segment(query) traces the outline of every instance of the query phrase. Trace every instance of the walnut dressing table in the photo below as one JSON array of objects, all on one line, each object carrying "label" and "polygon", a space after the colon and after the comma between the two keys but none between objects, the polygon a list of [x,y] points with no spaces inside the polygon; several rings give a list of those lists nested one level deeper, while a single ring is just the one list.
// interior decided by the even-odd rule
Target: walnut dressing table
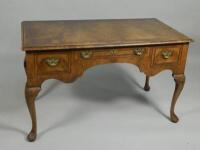
[{"label": "walnut dressing table", "polygon": [[26,54],[24,64],[27,77],[27,81],[25,91],[26,102],[29,110],[32,121],[32,129],[27,137],[29,141],[35,141],[37,133],[36,113],[34,101],[36,97],[41,89],[41,84],[48,79],[57,79],[67,83],[71,82],[81,76],[85,70],[95,65],[111,63],[130,63],[138,66],[139,70],[146,75],[146,82],[143,90],[150,91],[149,81],[149,77],[157,74],[162,71],[167,69],[172,71],[172,75],[175,81],[175,88],[171,103],[170,116],[172,122],[177,122],[178,118],[174,111],[176,102],[183,88],[185,80],[185,76],[184,73],[188,48],[191,39],[168,26],[157,19],[113,19],[111,20],[80,20],[58,21],[28,21],[22,22],[22,48]]}]

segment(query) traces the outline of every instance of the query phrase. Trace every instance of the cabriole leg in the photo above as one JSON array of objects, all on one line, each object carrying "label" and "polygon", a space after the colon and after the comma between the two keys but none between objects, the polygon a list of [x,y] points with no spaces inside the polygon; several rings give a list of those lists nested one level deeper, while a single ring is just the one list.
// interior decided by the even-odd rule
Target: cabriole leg
[{"label": "cabriole leg", "polygon": [[28,84],[26,84],[25,91],[26,102],[28,107],[29,112],[31,117],[32,123],[32,128],[30,132],[27,137],[28,141],[34,141],[36,139],[37,133],[37,125],[36,116],[35,103],[35,99],[39,92],[41,88],[39,87],[28,87]]},{"label": "cabriole leg", "polygon": [[184,74],[178,75],[173,74],[172,76],[173,76],[175,83],[175,88],[171,104],[170,114],[170,118],[172,122],[177,123],[179,119],[178,118],[174,111],[177,100],[184,86],[185,80],[185,76]]},{"label": "cabriole leg", "polygon": [[149,78],[151,77],[147,76],[146,75],[146,79],[144,89],[145,91],[149,91],[150,89],[149,82]]}]

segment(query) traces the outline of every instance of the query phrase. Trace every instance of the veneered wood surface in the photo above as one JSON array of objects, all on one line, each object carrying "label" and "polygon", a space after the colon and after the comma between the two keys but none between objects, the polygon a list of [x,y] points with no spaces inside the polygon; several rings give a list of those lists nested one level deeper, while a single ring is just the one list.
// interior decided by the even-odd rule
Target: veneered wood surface
[{"label": "veneered wood surface", "polygon": [[22,48],[24,51],[39,50],[71,49],[82,48],[112,47],[131,46],[137,46],[163,44],[170,44],[187,43],[191,41],[191,39],[168,26],[160,21],[156,19],[109,19],[107,20],[79,20],[57,21],[26,21],[22,22]]}]

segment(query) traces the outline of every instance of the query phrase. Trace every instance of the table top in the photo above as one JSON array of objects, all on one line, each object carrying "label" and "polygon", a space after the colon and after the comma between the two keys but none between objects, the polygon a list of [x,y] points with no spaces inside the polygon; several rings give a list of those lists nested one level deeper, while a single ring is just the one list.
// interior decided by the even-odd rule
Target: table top
[{"label": "table top", "polygon": [[41,50],[69,49],[92,48],[120,47],[135,46],[153,45],[162,44],[168,44],[187,43],[192,40],[188,37],[168,26],[157,19],[153,18],[148,19],[118,19],[96,20],[68,20],[64,21],[60,20],[56,21],[26,21],[22,22],[22,50],[26,51]]}]

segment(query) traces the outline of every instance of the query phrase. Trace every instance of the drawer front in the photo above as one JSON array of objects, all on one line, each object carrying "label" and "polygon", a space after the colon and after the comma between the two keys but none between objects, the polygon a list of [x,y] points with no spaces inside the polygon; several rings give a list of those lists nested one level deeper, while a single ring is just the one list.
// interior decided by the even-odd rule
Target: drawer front
[{"label": "drawer front", "polygon": [[165,46],[161,47],[153,47],[152,50],[154,51],[153,58],[153,64],[171,64],[178,63],[178,62],[180,58],[181,50],[181,46]]},{"label": "drawer front", "polygon": [[56,74],[60,72],[70,72],[69,56],[67,54],[63,53],[45,53],[43,54],[39,54],[36,56],[37,72],[38,74],[45,75],[52,74]]},{"label": "drawer front", "polygon": [[89,59],[87,60],[94,59],[107,59],[112,58],[129,57],[133,57],[135,56],[137,58],[142,58],[144,56],[148,55],[148,53],[147,48],[143,47],[140,47],[136,48],[117,48],[103,49],[87,50],[83,50],[79,51],[79,56],[77,57],[81,57],[80,58],[85,60]]}]

